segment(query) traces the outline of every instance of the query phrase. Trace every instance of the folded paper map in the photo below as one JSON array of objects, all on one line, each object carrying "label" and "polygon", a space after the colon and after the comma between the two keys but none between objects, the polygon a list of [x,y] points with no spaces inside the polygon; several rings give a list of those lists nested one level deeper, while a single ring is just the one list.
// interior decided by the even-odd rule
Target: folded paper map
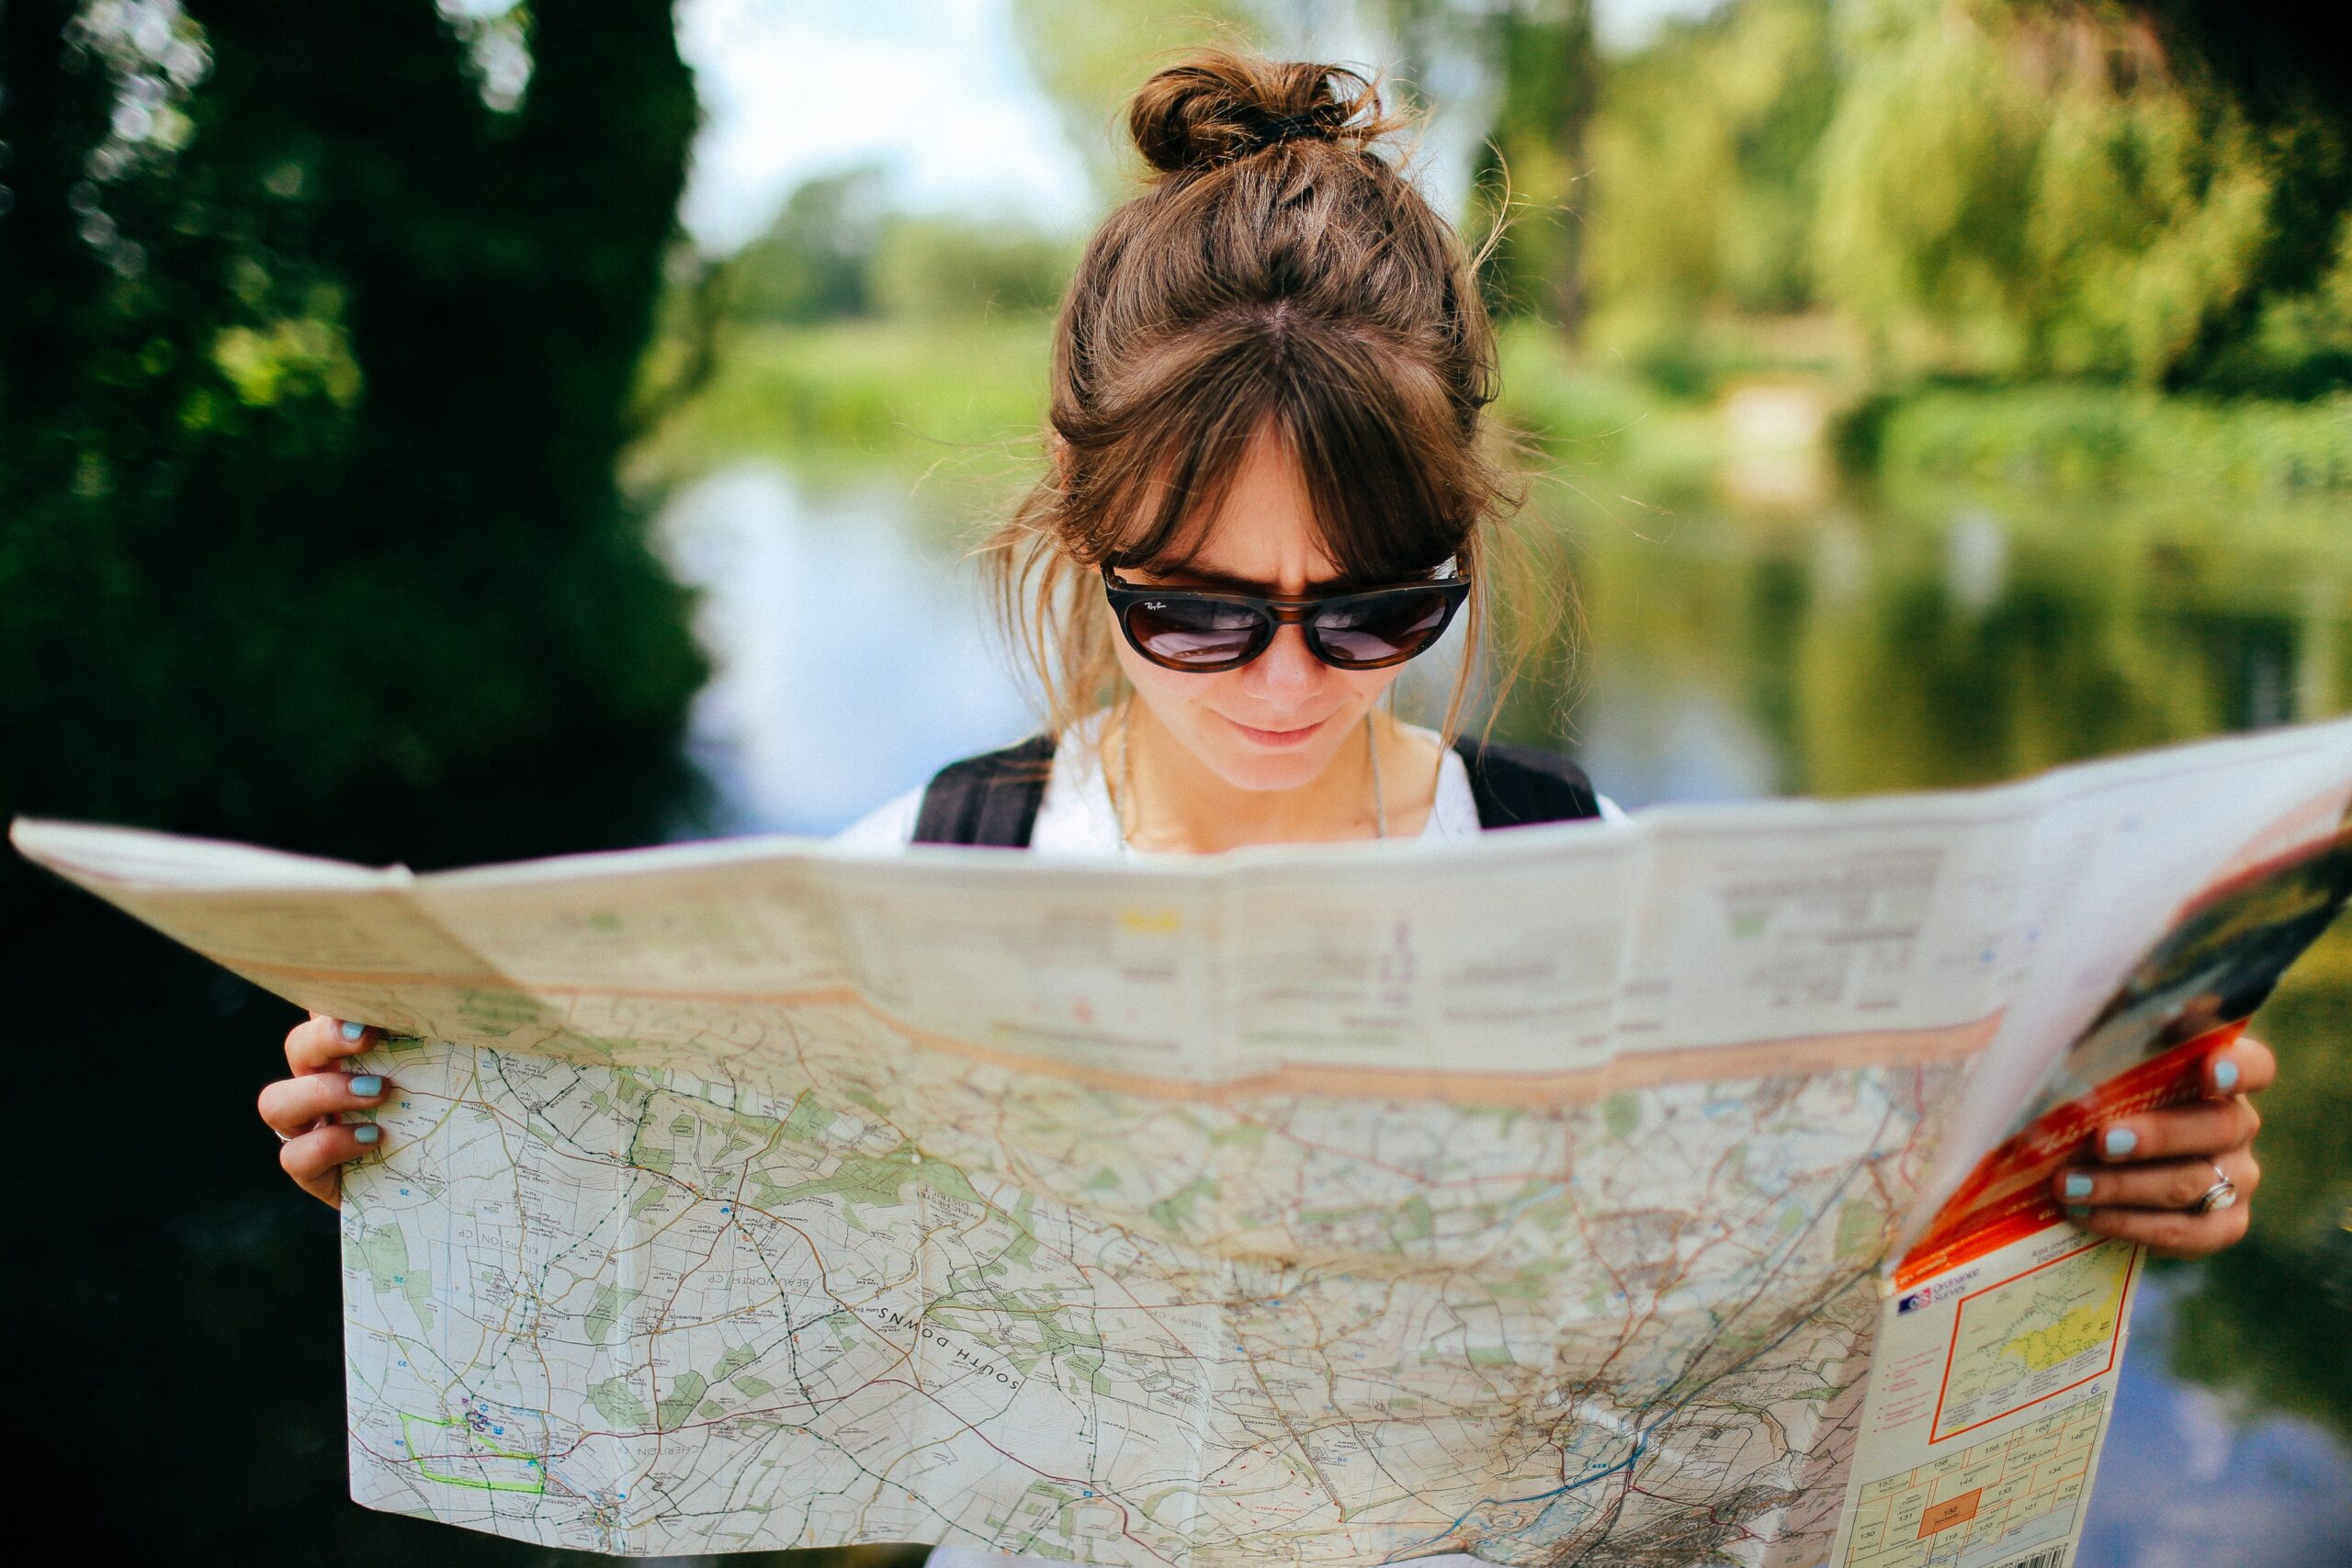
[{"label": "folded paper map", "polygon": [[1117,1564],[1372,1563],[1462,1551],[1504,1564],[2064,1567],[2112,1402],[2139,1255],[2064,1223],[2046,1179],[2103,1114],[2177,1099],[2352,885],[2352,720],[2143,752],[1983,790],[1645,812],[1447,842],[1311,846],[1116,862],[940,847],[882,854],[797,839],[751,839],[418,875],[111,828],[19,819],[22,852],[298,1005],[387,1030],[383,1154],[345,1176],[343,1223],[352,1489],[361,1503],[556,1547],[664,1555],[910,1540]]}]

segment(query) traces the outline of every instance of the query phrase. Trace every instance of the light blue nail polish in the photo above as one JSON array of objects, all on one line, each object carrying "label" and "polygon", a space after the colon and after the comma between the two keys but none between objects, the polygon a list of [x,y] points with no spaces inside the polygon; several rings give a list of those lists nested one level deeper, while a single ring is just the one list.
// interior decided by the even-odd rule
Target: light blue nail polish
[{"label": "light blue nail polish", "polygon": [[2214,1083],[2219,1091],[2225,1094],[2233,1091],[2240,1077],[2239,1068],[2233,1062],[2222,1061],[2215,1065],[2213,1075]]},{"label": "light blue nail polish", "polygon": [[349,1042],[357,1042],[363,1035],[367,1027],[364,1023],[355,1021],[344,1021],[340,1026],[340,1032],[343,1039]]},{"label": "light blue nail polish", "polygon": [[354,1139],[361,1145],[373,1145],[380,1139],[380,1128],[371,1123],[363,1123],[354,1128]]},{"label": "light blue nail polish", "polygon": [[2104,1135],[2103,1145],[2105,1154],[2111,1158],[2120,1158],[2130,1155],[2137,1145],[2138,1139],[2135,1133],[2127,1128],[2117,1127],[2109,1129]]},{"label": "light blue nail polish", "polygon": [[2090,1195],[2093,1185],[2092,1179],[2087,1175],[2078,1172],[2067,1174],[2063,1184],[2064,1196],[2070,1200],[2086,1199]]},{"label": "light blue nail polish", "polygon": [[2087,1217],[2090,1212],[2088,1206],[2079,1205],[2070,1205],[2065,1207],[2064,1212],[2068,1217],[2078,1220]]},{"label": "light blue nail polish", "polygon": [[373,1098],[382,1092],[383,1081],[380,1076],[372,1074],[353,1076],[348,1081],[348,1087],[354,1095],[362,1098]]}]

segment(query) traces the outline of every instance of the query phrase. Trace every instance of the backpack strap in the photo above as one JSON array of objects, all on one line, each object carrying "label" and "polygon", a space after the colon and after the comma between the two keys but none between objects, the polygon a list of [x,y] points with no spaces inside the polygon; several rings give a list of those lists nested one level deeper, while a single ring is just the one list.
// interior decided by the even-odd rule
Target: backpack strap
[{"label": "backpack strap", "polygon": [[1598,818],[1600,814],[1596,794],[1581,767],[1564,755],[1532,748],[1483,743],[1465,736],[1454,747],[1465,764],[1482,829],[1490,829],[1555,821]]},{"label": "backpack strap", "polygon": [[941,769],[927,784],[910,842],[1027,848],[1049,777],[1056,745],[1051,735],[1040,734],[1010,747],[955,761]]},{"label": "backpack strap", "polygon": [[[1040,734],[1012,746],[952,762],[934,774],[924,791],[911,842],[1027,848],[1046,791],[1056,748],[1052,736]],[[1598,800],[1587,775],[1576,762],[1560,754],[1532,748],[1486,744],[1465,736],[1454,747],[1464,761],[1483,829],[1600,817]]]}]

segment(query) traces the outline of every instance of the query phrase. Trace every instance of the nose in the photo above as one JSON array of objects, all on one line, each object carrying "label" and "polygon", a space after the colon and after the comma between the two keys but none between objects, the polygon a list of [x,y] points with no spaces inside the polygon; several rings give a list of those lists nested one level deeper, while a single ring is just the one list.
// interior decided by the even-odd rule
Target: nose
[{"label": "nose", "polygon": [[1280,626],[1265,651],[1238,671],[1243,690],[1251,697],[1276,708],[1292,708],[1312,695],[1324,678],[1325,668],[1308,648],[1303,627],[1295,624]]}]

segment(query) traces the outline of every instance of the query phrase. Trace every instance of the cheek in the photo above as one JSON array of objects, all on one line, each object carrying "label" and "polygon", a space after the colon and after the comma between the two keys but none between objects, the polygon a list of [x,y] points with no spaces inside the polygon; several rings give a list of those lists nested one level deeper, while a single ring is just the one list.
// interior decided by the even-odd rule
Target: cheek
[{"label": "cheek", "polygon": [[1351,705],[1361,708],[1368,707],[1384,696],[1401,673],[1403,666],[1395,666],[1385,670],[1366,671],[1331,671],[1332,677],[1349,691]]},{"label": "cheek", "polygon": [[1122,640],[1114,643],[1114,652],[1125,676],[1148,708],[1167,724],[1178,722],[1183,709],[1198,703],[1206,687],[1221,677],[1190,675],[1159,667],[1141,658]]},{"label": "cheek", "polygon": [[1240,671],[1191,675],[1155,666],[1124,647],[1119,650],[1123,668],[1140,702],[1167,731],[1182,739],[1187,749],[1223,773],[1225,752],[1242,750],[1242,743],[1227,728],[1219,716],[1225,708],[1244,709],[1250,705],[1236,688]]}]

